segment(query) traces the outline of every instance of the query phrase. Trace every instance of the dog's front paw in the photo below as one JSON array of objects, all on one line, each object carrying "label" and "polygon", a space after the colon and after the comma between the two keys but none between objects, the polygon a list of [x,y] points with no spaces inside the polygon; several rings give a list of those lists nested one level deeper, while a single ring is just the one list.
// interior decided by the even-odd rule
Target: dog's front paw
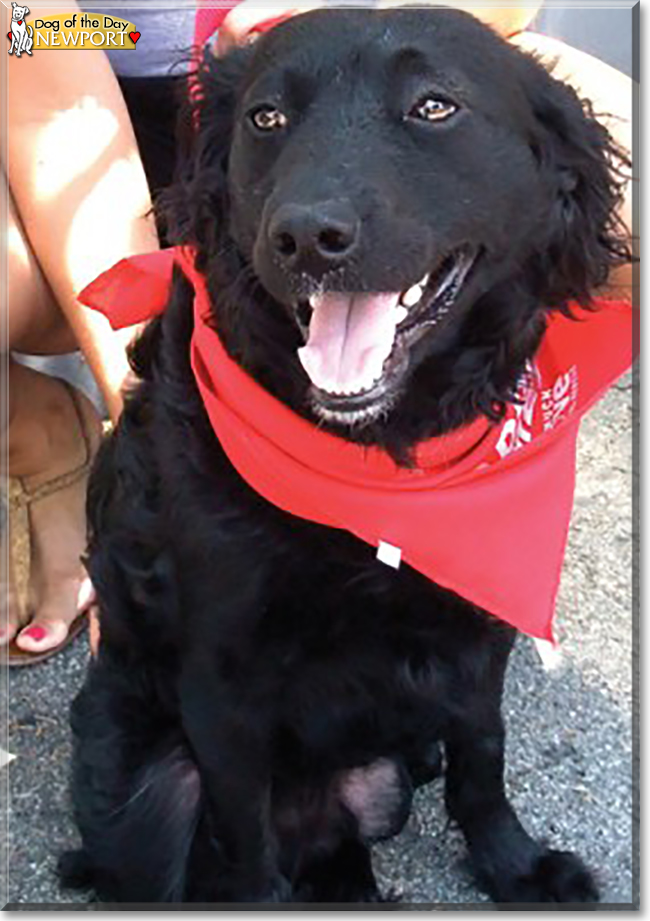
[{"label": "dog's front paw", "polygon": [[511,903],[596,903],[600,898],[594,877],[578,857],[570,852],[551,850],[545,850],[535,859],[526,873],[509,876],[505,874],[499,878],[493,877],[486,886],[491,896],[496,902]]}]

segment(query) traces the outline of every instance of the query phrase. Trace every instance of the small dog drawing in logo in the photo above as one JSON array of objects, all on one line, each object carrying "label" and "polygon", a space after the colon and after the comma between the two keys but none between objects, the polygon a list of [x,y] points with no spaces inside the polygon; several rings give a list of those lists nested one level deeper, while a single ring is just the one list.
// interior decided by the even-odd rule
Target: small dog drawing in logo
[{"label": "small dog drawing in logo", "polygon": [[11,31],[7,34],[11,41],[11,46],[8,53],[11,54],[15,52],[16,57],[20,57],[23,51],[31,56],[33,43],[33,29],[25,23],[25,18],[30,12],[29,8],[25,6],[19,6],[12,0],[12,10]]}]

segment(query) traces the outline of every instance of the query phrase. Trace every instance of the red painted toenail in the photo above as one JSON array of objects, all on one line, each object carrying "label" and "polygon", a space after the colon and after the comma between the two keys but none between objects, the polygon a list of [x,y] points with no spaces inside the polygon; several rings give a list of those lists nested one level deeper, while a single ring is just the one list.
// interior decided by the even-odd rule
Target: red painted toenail
[{"label": "red painted toenail", "polygon": [[37,626],[33,626],[23,631],[23,636],[26,636],[36,641],[40,641],[44,639],[47,635],[47,631],[43,627]]}]

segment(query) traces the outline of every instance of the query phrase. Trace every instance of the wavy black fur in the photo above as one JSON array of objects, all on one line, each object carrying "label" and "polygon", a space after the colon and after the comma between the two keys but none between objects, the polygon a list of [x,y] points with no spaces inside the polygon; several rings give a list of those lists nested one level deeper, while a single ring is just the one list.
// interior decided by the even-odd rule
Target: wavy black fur
[{"label": "wavy black fur", "polygon": [[[396,572],[376,562],[372,549],[350,535],[293,518],[262,500],[235,473],[209,426],[188,364],[193,292],[178,272],[164,318],[151,323],[132,354],[142,382],[130,397],[116,432],[100,453],[89,490],[91,537],[88,566],[101,604],[102,646],[72,711],[75,743],[73,799],[83,847],[61,865],[68,883],[92,884],[103,900],[138,902],[306,901],[343,902],[382,900],[372,872],[369,843],[397,832],[409,811],[412,788],[440,772],[439,742],[445,747],[447,807],[465,835],[478,882],[499,902],[588,902],[598,898],[593,878],[577,858],[531,840],[503,791],[504,731],[500,708],[504,672],[515,631],[404,566]],[[497,416],[541,338],[548,310],[585,302],[629,251],[616,219],[623,159],[588,107],[536,63],[463,14],[442,10],[378,13],[350,10],[310,14],[278,28],[256,45],[204,66],[182,176],[167,200],[169,237],[195,246],[212,295],[214,322],[232,355],[278,397],[309,417],[306,379],[295,357],[299,336],[283,300],[267,293],[291,281],[274,275],[263,254],[264,207],[290,177],[328,184],[334,175],[337,124],[366,126],[347,154],[365,145],[366,169],[347,163],[345,175],[353,194],[378,181],[391,202],[390,223],[370,192],[366,231],[386,239],[344,270],[343,283],[382,287],[388,271],[397,289],[417,278],[426,235],[454,242],[453,224],[485,251],[447,327],[423,341],[399,403],[386,418],[345,437],[384,446],[404,461],[418,439],[451,429],[481,413]],[[423,175],[418,151],[430,138],[402,135],[403,126],[376,133],[377,120],[354,106],[380,92],[379,50],[398,52],[414,45],[441,70],[450,66],[468,111],[461,133],[437,135]],[[321,114],[315,124],[303,113],[300,139],[260,155],[243,140],[244,99],[257,81],[283,73],[295,106]],[[313,103],[347,69],[339,105]],[[400,150],[396,187],[385,149]],[[526,208],[512,191],[524,182]]]}]

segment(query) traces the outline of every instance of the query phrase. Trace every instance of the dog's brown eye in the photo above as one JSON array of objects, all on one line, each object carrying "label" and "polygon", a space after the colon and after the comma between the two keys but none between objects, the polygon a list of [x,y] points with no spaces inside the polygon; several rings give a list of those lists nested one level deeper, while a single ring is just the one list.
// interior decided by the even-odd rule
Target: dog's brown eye
[{"label": "dog's brown eye", "polygon": [[442,121],[450,117],[456,112],[458,107],[447,99],[431,96],[427,96],[422,99],[413,107],[409,113],[410,117],[431,122]]},{"label": "dog's brown eye", "polygon": [[262,106],[253,111],[250,115],[251,120],[253,124],[258,130],[268,132],[278,130],[286,127],[288,120],[286,116],[279,109],[268,106]]}]

